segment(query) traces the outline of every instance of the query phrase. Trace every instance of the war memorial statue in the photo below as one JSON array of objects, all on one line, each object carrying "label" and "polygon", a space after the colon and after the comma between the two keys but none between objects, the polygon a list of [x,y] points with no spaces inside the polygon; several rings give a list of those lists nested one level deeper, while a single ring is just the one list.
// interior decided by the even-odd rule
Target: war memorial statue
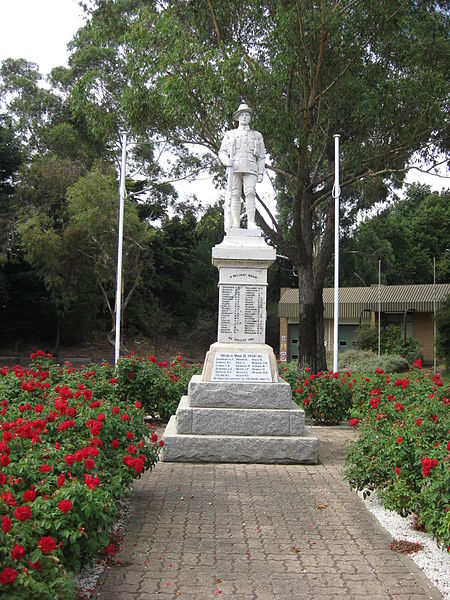
[{"label": "war memorial statue", "polygon": [[255,214],[256,210],[255,203],[255,193],[256,183],[262,181],[265,168],[265,149],[262,134],[251,129],[249,125],[251,120],[252,110],[243,100],[238,109],[233,115],[233,120],[239,123],[238,128],[226,132],[219,151],[219,159],[228,169],[228,189],[225,204],[225,232],[232,228],[240,228],[241,196],[243,192],[245,198],[247,219],[247,229],[256,229]]},{"label": "war memorial statue", "polygon": [[[262,180],[265,166],[265,150],[262,135],[249,127],[252,110],[243,101],[233,116],[240,126],[225,134],[218,157],[228,168],[228,189],[225,206],[225,235],[222,242],[212,248],[212,262],[219,272],[217,341],[211,344],[206,355],[201,375],[194,375],[189,383],[187,395],[182,397],[175,414],[171,417],[163,437],[165,443],[161,455],[162,460],[168,462],[301,464],[316,464],[318,460],[318,440],[305,426],[305,413],[293,402],[291,386],[279,376],[277,360],[272,347],[266,343],[267,270],[276,259],[276,250],[264,240],[262,229],[255,224],[255,184]],[[240,228],[241,197],[243,193],[246,202],[247,228]]]}]

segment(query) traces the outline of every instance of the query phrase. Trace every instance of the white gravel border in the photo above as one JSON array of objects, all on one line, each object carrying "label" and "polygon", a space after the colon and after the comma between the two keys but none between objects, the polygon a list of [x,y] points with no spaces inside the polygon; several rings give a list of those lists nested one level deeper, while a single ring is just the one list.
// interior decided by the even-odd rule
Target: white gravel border
[{"label": "white gravel border", "polygon": [[450,554],[446,548],[439,548],[429,535],[423,532],[417,531],[413,528],[413,515],[403,518],[395,512],[382,507],[377,497],[376,493],[372,493],[367,499],[363,499],[363,492],[359,492],[359,496],[363,501],[367,509],[371,512],[394,539],[420,543],[425,548],[421,551],[407,554],[424,573],[435,587],[438,588],[444,599],[450,598]]}]

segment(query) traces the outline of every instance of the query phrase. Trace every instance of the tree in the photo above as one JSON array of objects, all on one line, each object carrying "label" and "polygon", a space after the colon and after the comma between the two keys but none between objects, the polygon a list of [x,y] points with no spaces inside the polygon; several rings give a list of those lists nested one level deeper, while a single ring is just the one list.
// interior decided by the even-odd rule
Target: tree
[{"label": "tree", "polygon": [[14,189],[14,179],[23,159],[20,143],[15,132],[10,119],[1,114],[0,119],[0,243],[3,255],[7,255],[8,241],[7,243],[8,231],[8,224],[11,218],[11,201]]},{"label": "tree", "polygon": [[[382,283],[390,285],[428,283],[433,282],[433,259],[436,258],[436,279],[439,284],[450,281],[450,253],[448,232],[450,228],[450,199],[448,191],[436,192],[431,193],[429,187],[421,185],[410,186],[404,198],[396,199],[392,205],[364,221],[344,239],[341,250],[340,273],[340,281],[342,285],[349,286],[369,285],[378,282],[378,260],[381,259]],[[328,282],[332,284],[332,274],[329,269]]]},{"label": "tree", "polygon": [[450,296],[448,296],[441,304],[439,309],[436,314],[437,336],[437,350],[439,355],[444,359],[447,370],[450,370]]},{"label": "tree", "polygon": [[[64,244],[71,248],[71,252],[84,258],[91,273],[100,289],[111,320],[110,342],[113,343],[115,328],[115,303],[117,260],[117,239],[119,208],[118,187],[115,173],[108,169],[104,172],[96,168],[79,179],[68,189],[68,220],[64,233]],[[124,213],[123,272],[122,280],[124,300],[122,306],[122,318],[136,290],[140,284],[144,257],[150,243],[151,231],[146,224],[140,221],[136,204],[126,199]]]},{"label": "tree", "polygon": [[[129,125],[141,134],[161,136],[177,149],[182,144],[199,144],[215,155],[233,112],[243,97],[256,111],[255,129],[262,131],[271,160],[268,166],[278,188],[278,217],[273,216],[269,225],[258,219],[266,235],[292,263],[299,275],[299,365],[325,368],[322,292],[326,270],[333,253],[334,204],[332,194],[334,162],[332,136],[338,131],[341,137],[343,181],[341,211],[352,218],[359,210],[387,197],[390,184],[400,185],[412,154],[432,159],[434,151],[447,148],[445,101],[447,92],[446,67],[448,63],[447,10],[437,2],[357,2],[289,0],[256,2],[245,0],[139,2],[127,0],[112,4],[99,0],[92,3],[91,18],[74,45],[73,59],[85,49],[86,34],[101,39],[101,48],[119,53],[127,81],[120,102]],[[218,164],[209,158],[207,166],[218,175],[224,175]],[[119,27],[111,27],[113,12],[120,10]]]}]

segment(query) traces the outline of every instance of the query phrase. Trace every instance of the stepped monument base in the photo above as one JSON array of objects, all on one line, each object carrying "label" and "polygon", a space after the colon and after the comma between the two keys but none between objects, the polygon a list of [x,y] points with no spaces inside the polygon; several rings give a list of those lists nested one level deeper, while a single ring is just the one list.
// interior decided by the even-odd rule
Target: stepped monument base
[{"label": "stepped monument base", "polygon": [[267,269],[275,259],[275,250],[266,244],[259,228],[249,229],[230,229],[221,244],[212,248],[213,263],[219,270],[219,304],[218,341],[211,346],[205,360],[202,375],[194,376],[190,382],[187,396],[182,397],[175,415],[171,417],[163,436],[164,443],[160,459],[166,462],[301,464],[316,464],[318,460],[318,439],[311,434],[305,426],[304,412],[293,402],[290,384],[279,379],[276,359],[272,348],[265,344]]}]

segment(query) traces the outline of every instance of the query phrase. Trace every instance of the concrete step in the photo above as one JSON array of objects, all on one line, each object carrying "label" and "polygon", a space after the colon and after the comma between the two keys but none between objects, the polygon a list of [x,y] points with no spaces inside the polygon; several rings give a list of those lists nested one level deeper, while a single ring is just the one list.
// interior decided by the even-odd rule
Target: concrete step
[{"label": "concrete step", "polygon": [[292,400],[289,409],[229,408],[205,408],[191,407],[189,396],[183,396],[176,412],[177,434],[217,435],[256,436],[303,436],[304,430],[305,414]]},{"label": "concrete step", "polygon": [[304,435],[300,436],[259,436],[178,434],[177,429],[177,416],[172,416],[163,435],[164,445],[160,458],[165,462],[223,463],[251,463],[274,464],[318,464],[318,439],[305,430]]},{"label": "concrete step", "polygon": [[292,408],[292,393],[290,385],[286,382],[266,383],[220,382],[202,381],[201,375],[192,376],[188,389],[188,394],[191,407],[206,408],[239,408],[284,409],[288,410]]}]

